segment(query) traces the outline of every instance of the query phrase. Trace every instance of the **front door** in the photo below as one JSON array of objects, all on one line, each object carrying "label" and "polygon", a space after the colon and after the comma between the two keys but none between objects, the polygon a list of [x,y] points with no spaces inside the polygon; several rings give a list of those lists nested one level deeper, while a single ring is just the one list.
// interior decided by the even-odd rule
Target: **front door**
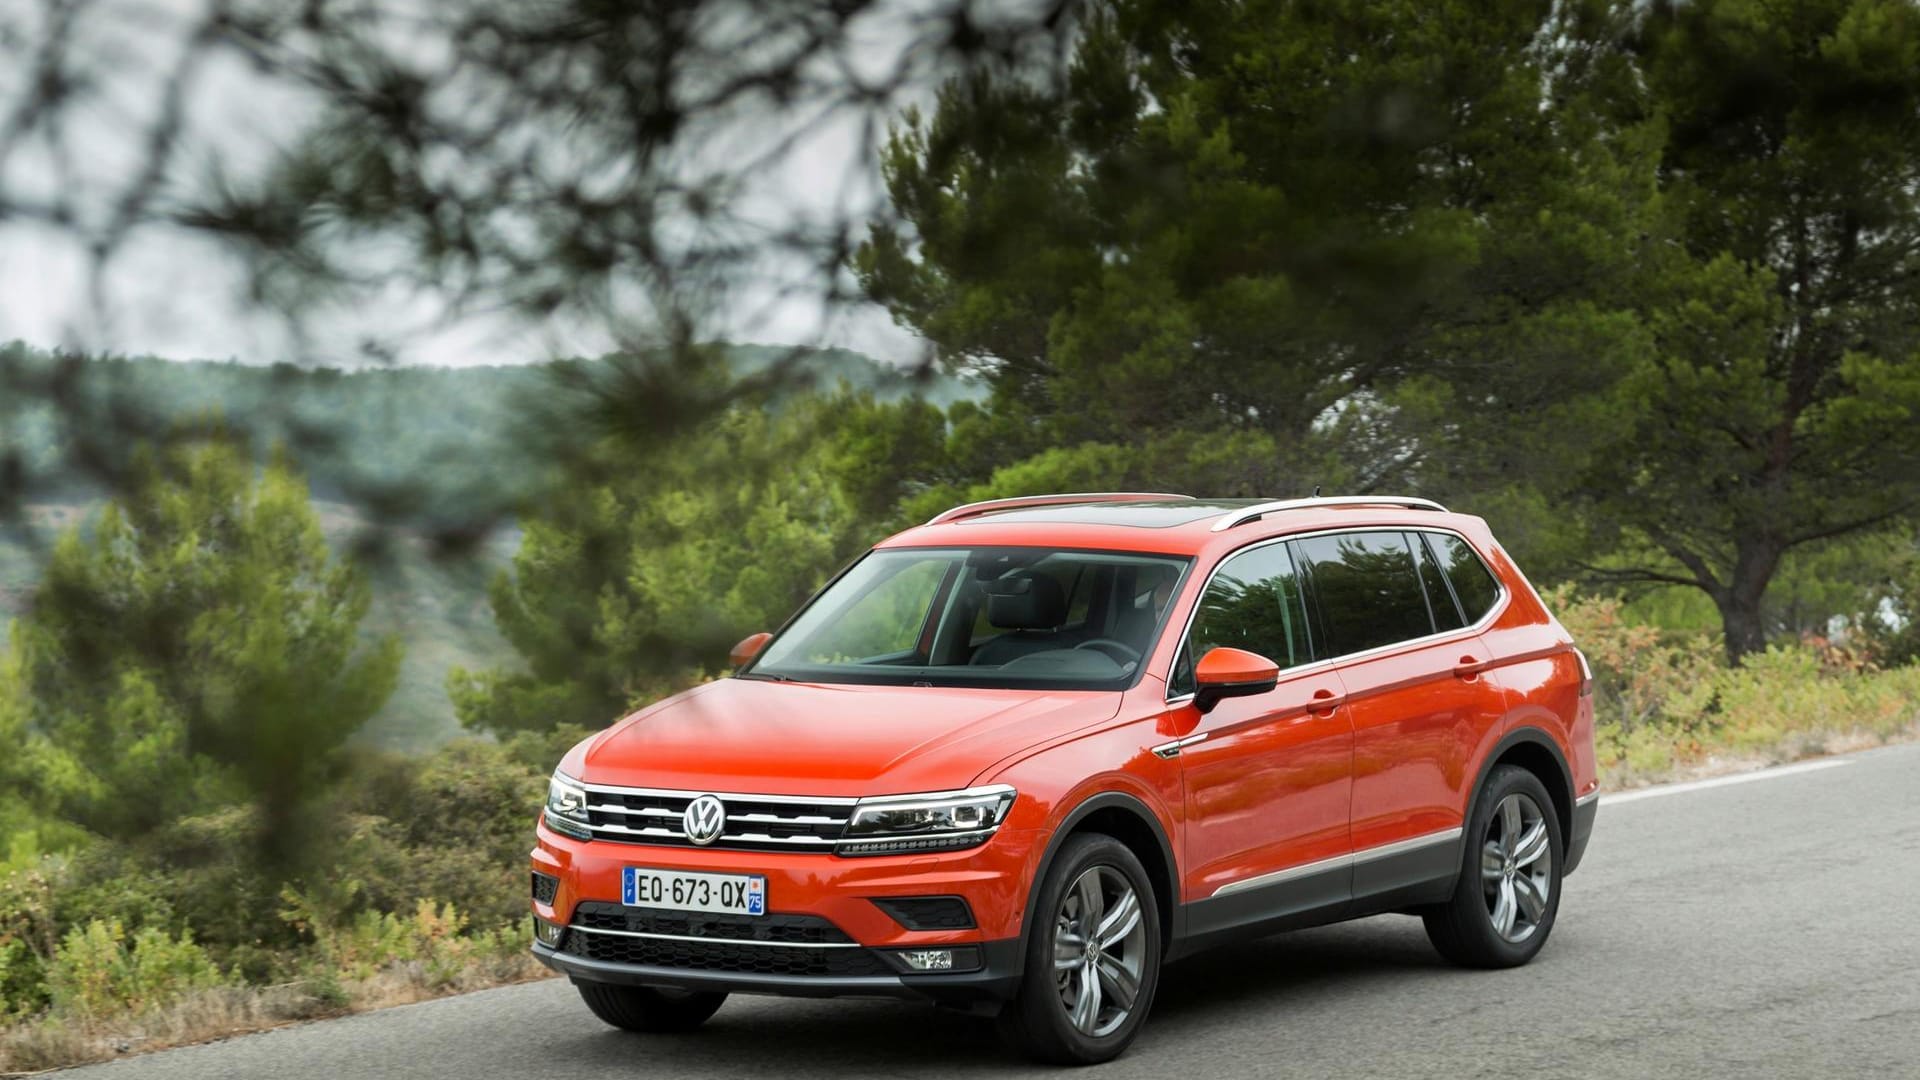
[{"label": "front door", "polygon": [[1201,598],[1175,681],[1176,692],[1191,689],[1191,665],[1211,648],[1229,646],[1250,650],[1274,660],[1282,669],[1278,685],[1270,693],[1221,701],[1208,715],[1198,716],[1191,703],[1174,705],[1190,715],[1173,717],[1175,730],[1192,730],[1179,745],[1186,799],[1183,896],[1191,903],[1196,934],[1346,902],[1350,894],[1349,831],[1353,730],[1336,673],[1317,656],[1302,597],[1300,575],[1285,543],[1273,542],[1242,551],[1226,559]]}]

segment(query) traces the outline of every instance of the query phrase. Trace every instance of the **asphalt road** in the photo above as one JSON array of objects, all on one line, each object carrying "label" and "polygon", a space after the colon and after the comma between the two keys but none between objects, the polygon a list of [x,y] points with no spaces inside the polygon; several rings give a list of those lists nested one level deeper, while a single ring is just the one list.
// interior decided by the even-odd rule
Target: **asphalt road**
[{"label": "asphalt road", "polygon": [[[1453,970],[1436,959],[1415,919],[1392,916],[1291,934],[1171,967],[1145,1032],[1126,1056],[1097,1072],[1102,1078],[1254,1076],[1482,1077],[1920,1077],[1920,746],[1900,746],[1839,759],[1842,764],[1701,789],[1683,787],[1603,805],[1586,864],[1568,881],[1553,938],[1531,966],[1498,974]],[[697,1035],[674,1037],[627,1036],[592,1019],[565,981],[551,980],[118,1061],[70,1074],[119,1080],[240,1077],[444,1077],[456,1080],[632,1078],[1043,1075],[996,1045],[990,1023],[903,1003],[735,998]]]}]

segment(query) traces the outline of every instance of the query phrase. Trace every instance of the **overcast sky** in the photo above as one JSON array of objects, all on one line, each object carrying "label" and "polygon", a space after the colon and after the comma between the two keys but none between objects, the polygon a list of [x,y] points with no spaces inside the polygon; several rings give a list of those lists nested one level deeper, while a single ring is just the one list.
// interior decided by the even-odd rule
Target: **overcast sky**
[{"label": "overcast sky", "polygon": [[[19,216],[0,216],[0,341],[18,339],[45,347],[264,362],[300,357],[349,362],[364,336],[401,337],[403,362],[458,365],[515,363],[605,351],[613,342],[596,326],[529,326],[476,316],[450,320],[436,296],[393,293],[318,315],[303,349],[280,318],[250,310],[239,293],[243,278],[232,256],[206,240],[156,226],[136,232],[94,288],[86,248],[71,233]],[[204,10],[205,0],[104,0],[81,25],[80,44],[104,75],[98,94],[72,116],[61,153],[41,141],[23,145],[5,159],[0,178],[9,194],[42,197],[63,191],[104,206],[137,159],[141,136],[158,110],[153,91],[181,49],[182,29]],[[232,56],[196,66],[187,100],[182,182],[204,175],[215,160],[228,171],[256,172],[290,144],[312,107],[294,91],[270,83]],[[864,221],[879,197],[872,152],[863,140],[861,117],[845,114],[811,126],[788,155],[751,179],[745,209],[768,226],[847,215]],[[730,309],[714,314],[713,335],[743,342],[843,345],[898,364],[918,360],[920,344],[878,308],[843,309],[828,317],[818,301],[792,292],[794,269],[769,263],[766,282],[746,287]],[[22,60],[46,30],[41,0],[0,0],[0,123],[11,113],[32,73]],[[873,30],[874,54],[883,57],[895,36],[883,27]],[[928,88],[909,88],[905,96],[924,99]]]}]

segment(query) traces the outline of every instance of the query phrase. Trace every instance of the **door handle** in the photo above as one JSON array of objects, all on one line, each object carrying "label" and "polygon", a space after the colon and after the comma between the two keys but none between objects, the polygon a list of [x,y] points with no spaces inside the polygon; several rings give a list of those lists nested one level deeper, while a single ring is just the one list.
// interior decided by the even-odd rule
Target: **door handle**
[{"label": "door handle", "polygon": [[1478,660],[1474,655],[1462,655],[1453,669],[1453,674],[1458,678],[1464,680],[1472,680],[1492,665]]},{"label": "door handle", "polygon": [[1331,716],[1346,699],[1346,694],[1322,688],[1313,692],[1310,709],[1316,716]]}]

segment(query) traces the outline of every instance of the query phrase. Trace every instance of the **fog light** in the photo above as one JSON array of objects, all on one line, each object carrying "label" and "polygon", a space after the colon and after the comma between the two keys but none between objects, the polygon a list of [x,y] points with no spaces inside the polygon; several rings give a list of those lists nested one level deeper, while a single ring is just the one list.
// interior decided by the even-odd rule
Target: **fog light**
[{"label": "fog light", "polygon": [[932,949],[928,950],[904,951],[899,954],[908,967],[916,971],[948,971],[953,969],[954,965],[953,951],[949,949]]},{"label": "fog light", "polygon": [[557,949],[564,934],[565,927],[534,916],[534,931],[537,942]]}]

